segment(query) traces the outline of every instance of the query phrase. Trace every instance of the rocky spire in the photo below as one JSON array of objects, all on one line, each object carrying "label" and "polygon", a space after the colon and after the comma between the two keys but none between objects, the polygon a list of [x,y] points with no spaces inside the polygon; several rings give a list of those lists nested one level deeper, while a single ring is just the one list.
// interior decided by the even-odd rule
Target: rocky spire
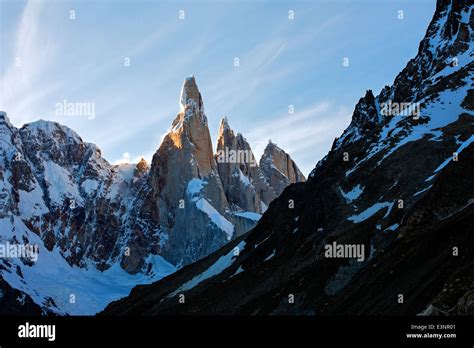
[{"label": "rocky spire", "polygon": [[225,116],[221,120],[218,134],[216,158],[218,171],[223,185],[226,197],[230,205],[236,209],[240,210],[263,213],[269,204],[276,196],[274,189],[270,186],[267,179],[258,166],[257,162],[249,144],[240,132],[236,136]]},{"label": "rocky spire", "polygon": [[193,160],[196,161],[198,172],[202,175],[206,175],[215,169],[215,162],[213,156],[212,144],[207,121],[204,111],[203,101],[194,77],[194,76],[185,79],[181,92],[180,103],[181,109],[173,123],[170,131],[165,138],[162,145],[172,143],[175,148],[184,150],[192,153]]},{"label": "rocky spire", "polygon": [[357,127],[362,134],[373,129],[377,125],[379,118],[375,102],[375,98],[371,90],[367,90],[365,96],[359,100],[355,108],[352,118],[352,122],[355,127]]},{"label": "rocky spire", "polygon": [[137,164],[135,168],[135,175],[141,175],[144,173],[146,173],[149,167],[145,159],[144,160],[143,156]]},{"label": "rocky spire", "polygon": [[186,113],[189,109],[193,111],[199,112],[200,116],[204,114],[204,109],[201,95],[195,80],[194,76],[188,77],[184,80],[181,92],[180,101],[180,111]]},{"label": "rocky spire", "polygon": [[[194,77],[188,77],[184,82],[180,97],[181,109],[174,121],[171,128],[153,157],[148,181],[151,191],[146,203],[146,208],[150,215],[157,214],[162,227],[168,231],[170,248],[163,252],[163,256],[175,264],[187,264],[205,256],[227,242],[231,231],[225,227],[231,224],[224,218],[228,205],[217,169],[212,148],[212,144],[201,96]],[[221,220],[225,222],[225,226],[217,226],[208,215],[215,217],[219,215]]]},{"label": "rocky spire", "polygon": [[306,179],[295,163],[287,153],[271,141],[269,141],[260,160],[260,168],[268,179],[269,182],[279,196],[284,188],[290,184],[293,183],[306,181]]},{"label": "rocky spire", "polygon": [[233,148],[235,148],[235,135],[232,129],[230,128],[227,117],[222,117],[220,123],[219,130],[217,138],[217,151],[226,149],[225,148],[225,146]]},{"label": "rocky spire", "polygon": [[[334,149],[343,146],[348,143],[354,142],[360,139],[365,135],[375,129],[383,119],[382,115],[380,115],[377,109],[377,101],[371,90],[367,90],[365,96],[359,99],[359,100],[355,107],[350,125],[346,129],[340,137],[335,139],[332,148]],[[389,95],[390,93],[389,89],[385,88],[384,90],[384,94]]]},{"label": "rocky spire", "polygon": [[219,133],[218,138],[225,130],[229,130],[230,128],[227,117],[225,116],[223,117],[222,117],[220,122]]}]

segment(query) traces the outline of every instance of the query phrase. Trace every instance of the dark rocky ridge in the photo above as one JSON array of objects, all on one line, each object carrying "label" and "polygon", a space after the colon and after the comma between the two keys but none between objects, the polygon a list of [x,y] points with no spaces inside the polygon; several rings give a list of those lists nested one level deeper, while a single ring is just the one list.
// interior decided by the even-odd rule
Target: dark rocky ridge
[{"label": "dark rocky ridge", "polygon": [[30,296],[11,287],[7,282],[0,278],[0,315],[37,315],[46,314],[48,313],[43,313],[43,309],[37,304],[32,300]]}]

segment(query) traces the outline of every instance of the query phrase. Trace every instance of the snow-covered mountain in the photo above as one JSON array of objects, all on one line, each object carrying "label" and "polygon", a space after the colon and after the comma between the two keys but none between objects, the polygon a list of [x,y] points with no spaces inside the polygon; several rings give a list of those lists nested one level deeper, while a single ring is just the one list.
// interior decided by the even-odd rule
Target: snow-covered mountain
[{"label": "snow-covered mountain", "polygon": [[[147,286],[135,288],[128,297],[109,305],[103,314],[109,315],[140,314],[232,314],[269,315],[287,314],[310,315],[340,314],[359,315],[417,315],[451,315],[474,314],[474,235],[471,230],[474,223],[474,126],[473,52],[474,16],[472,1],[438,0],[434,16],[416,55],[398,75],[391,86],[387,86],[376,96],[369,90],[355,107],[351,123],[339,138],[335,139],[332,149],[316,166],[307,181],[288,186],[272,203],[254,229],[206,258],[184,268],[163,280]],[[363,251],[358,258],[327,253],[334,245],[355,247]],[[176,300],[178,295],[186,299],[184,304]],[[268,175],[263,162],[260,169]]]},{"label": "snow-covered mountain", "polygon": [[[83,141],[74,131],[60,124],[42,120],[27,124],[19,129],[12,125],[5,112],[0,112],[0,253],[0,313],[26,313],[91,314],[103,309],[111,300],[125,296],[134,285],[155,281],[183,266],[206,256],[253,227],[275,195],[275,191],[258,167],[244,161],[236,164],[228,158],[216,162],[201,96],[193,77],[185,79],[181,95],[181,109],[149,166],[143,159],[137,164],[110,165],[102,156],[98,146]],[[38,246],[36,260],[9,255],[3,257],[7,251],[23,246]],[[237,172],[242,195],[235,202],[231,187]],[[240,134],[239,139],[251,153],[250,146]],[[283,185],[287,185],[293,178],[283,178]]]},{"label": "snow-covered mountain", "polygon": [[139,198],[140,187],[145,181],[143,163],[133,166],[129,165],[113,166],[101,157],[100,151],[95,145],[83,142],[79,136],[67,127],[42,120],[28,124],[17,130],[3,112],[0,116],[0,238],[2,246],[23,245],[37,245],[39,254],[35,262],[14,257],[0,259],[0,272],[2,280],[2,293],[12,291],[9,287],[22,292],[18,301],[3,303],[2,309],[8,312],[15,311],[28,298],[45,310],[59,313],[88,314],[98,311],[112,298],[125,295],[134,284],[160,278],[174,271],[175,267],[167,262],[157,253],[160,240],[157,233],[151,228],[141,230],[143,243],[147,240],[149,248],[143,262],[147,268],[133,275],[126,271],[128,264],[125,249],[137,239],[133,229],[137,224],[151,222],[136,220],[135,203]]}]

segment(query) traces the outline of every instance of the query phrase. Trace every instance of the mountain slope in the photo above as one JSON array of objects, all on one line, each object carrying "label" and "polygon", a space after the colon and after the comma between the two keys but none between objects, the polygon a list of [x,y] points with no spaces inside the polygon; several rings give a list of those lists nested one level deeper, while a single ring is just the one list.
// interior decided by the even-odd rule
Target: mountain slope
[{"label": "mountain slope", "polygon": [[[472,88],[474,15],[471,5],[458,0],[440,1],[416,56],[395,79],[394,85],[385,87],[376,98],[370,90],[356,105],[351,124],[335,142],[327,156],[318,163],[306,182],[291,185],[271,204],[254,229],[208,257],[179,271],[159,282],[134,288],[129,297],[108,305],[103,315],[216,314],[353,314],[377,315],[384,314],[473,314],[474,274],[474,252],[471,228],[474,222],[474,182],[471,175],[474,163],[474,92]],[[333,245],[356,246],[366,251],[360,261],[353,257],[331,257],[326,250]]]}]

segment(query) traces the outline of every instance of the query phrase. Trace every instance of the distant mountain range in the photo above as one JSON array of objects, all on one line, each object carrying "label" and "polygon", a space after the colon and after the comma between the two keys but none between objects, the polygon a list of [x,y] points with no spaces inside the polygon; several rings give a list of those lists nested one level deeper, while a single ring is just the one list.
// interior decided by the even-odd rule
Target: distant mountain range
[{"label": "distant mountain range", "polygon": [[181,109],[149,166],[143,159],[137,164],[111,165],[102,157],[98,146],[83,141],[74,131],[60,124],[42,120],[27,124],[18,129],[11,124],[5,112],[0,112],[0,245],[12,251],[23,246],[37,246],[39,254],[34,261],[27,255],[0,258],[0,314],[19,313],[92,314],[103,309],[110,301],[127,295],[134,285],[152,282],[208,255],[254,227],[268,206],[289,184],[304,181],[304,177],[289,155],[270,141],[258,165],[248,142],[239,132],[236,136],[224,117],[221,122],[216,154],[213,150],[202,99],[194,77],[185,79],[181,94]]},{"label": "distant mountain range", "polygon": [[[278,198],[272,201],[255,228],[209,256],[184,268],[153,284],[135,287],[128,297],[110,304],[102,315],[213,314],[283,315],[474,315],[474,123],[473,54],[474,17],[472,1],[438,0],[435,13],[416,55],[396,77],[392,85],[386,87],[376,96],[369,90],[356,105],[350,125],[334,143],[329,153],[318,163],[306,181],[287,186]],[[267,167],[265,160],[261,165],[262,172]]]}]

